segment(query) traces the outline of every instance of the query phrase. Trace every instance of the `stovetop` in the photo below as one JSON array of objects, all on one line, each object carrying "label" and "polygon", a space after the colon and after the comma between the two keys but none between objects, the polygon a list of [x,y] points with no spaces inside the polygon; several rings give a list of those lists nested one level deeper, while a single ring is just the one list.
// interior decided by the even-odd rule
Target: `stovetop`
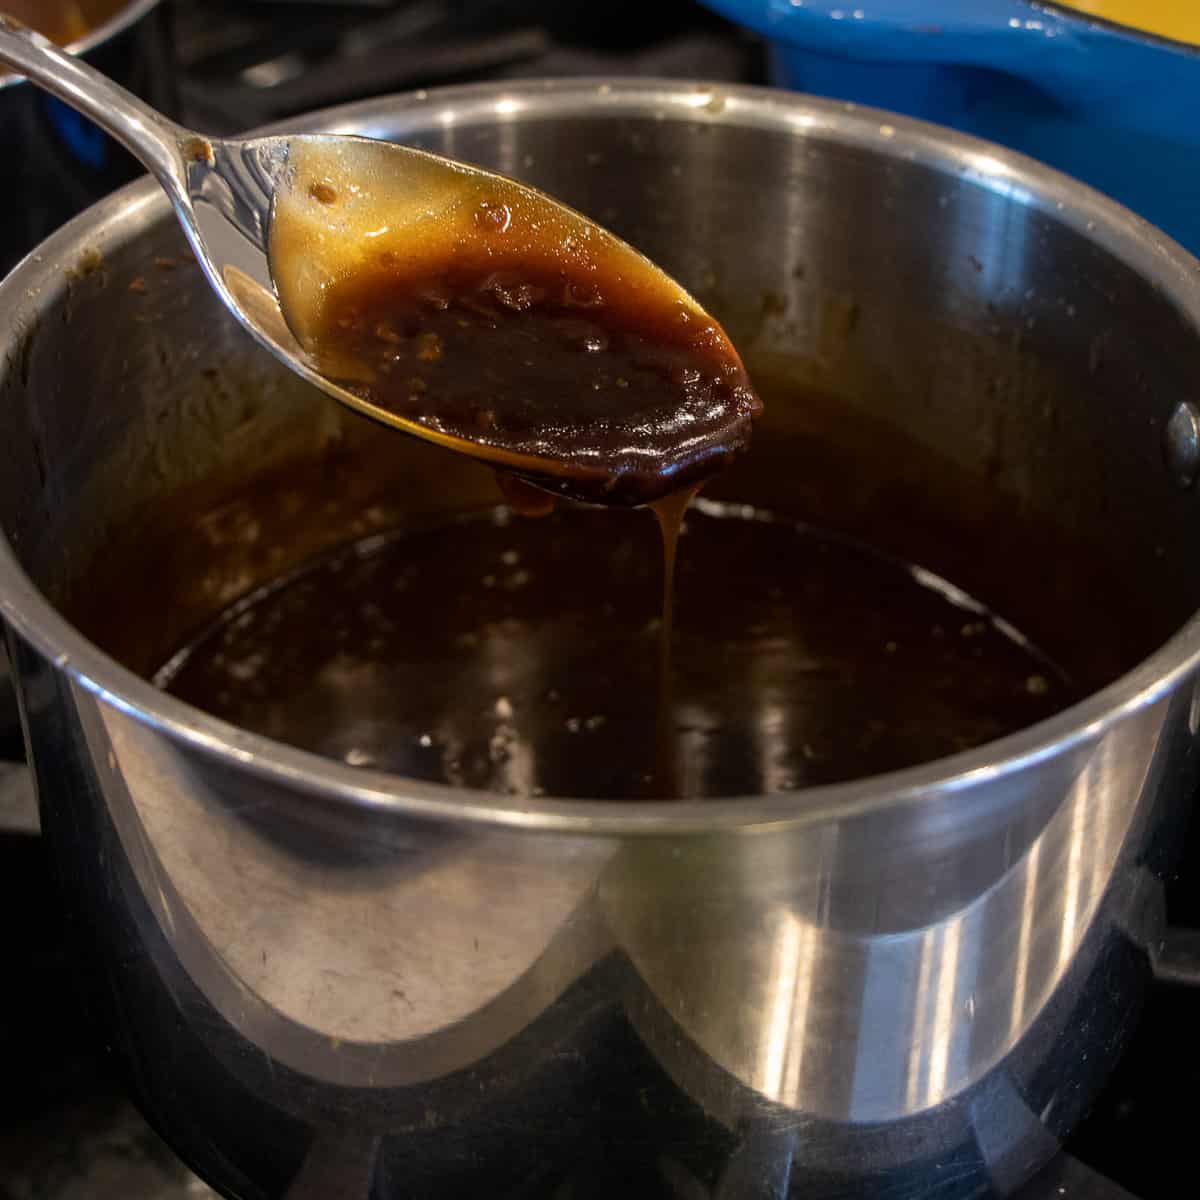
[{"label": "stovetop", "polygon": [[[342,0],[180,0],[171,11],[185,120],[214,132],[231,132],[305,110],[391,91],[487,78],[582,75],[655,75],[765,83],[764,57],[758,44],[683,0]],[[46,851],[39,839],[25,770],[0,766],[0,904],[7,915],[6,988],[0,990],[0,1049],[8,1083],[0,1092],[0,1200],[180,1200],[214,1196],[154,1134],[131,1106],[77,1003]],[[1158,978],[1137,1034],[1097,1108],[1054,1163],[1022,1193],[1020,1200],[1153,1200],[1188,1194],[1196,1169],[1193,1097],[1200,1092],[1200,933],[1200,856],[1200,845],[1192,845],[1168,897],[1173,930],[1157,966]],[[17,745],[0,690],[0,757],[14,757]]]},{"label": "stovetop", "polygon": [[767,63],[760,44],[687,0],[395,0],[214,0],[192,0],[174,5],[175,42],[182,72],[182,102],[192,123],[215,132],[232,132],[308,110],[414,88],[489,79],[578,76],[659,76],[765,83]]},{"label": "stovetop", "polygon": [[[0,766],[0,906],[8,915],[8,987],[0,992],[0,1058],[6,1065],[7,1087],[0,1090],[0,1200],[195,1200],[218,1195],[186,1169],[131,1106],[102,1046],[86,1022],[74,993],[75,982],[45,848],[37,835],[35,802],[24,766]],[[1193,1097],[1200,1091],[1200,849],[1200,830],[1195,831],[1184,851],[1183,865],[1168,890],[1168,914],[1174,922],[1155,967],[1156,980],[1136,1035],[1097,1106],[1054,1161],[1015,1200],[1178,1200],[1195,1177]]]}]

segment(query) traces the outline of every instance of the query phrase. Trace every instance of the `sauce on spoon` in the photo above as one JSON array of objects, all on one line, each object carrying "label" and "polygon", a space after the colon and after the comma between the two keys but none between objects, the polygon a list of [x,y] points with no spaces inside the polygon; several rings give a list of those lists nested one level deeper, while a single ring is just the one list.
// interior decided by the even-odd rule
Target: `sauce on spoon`
[{"label": "sauce on spoon", "polygon": [[386,181],[354,178],[334,153],[315,152],[293,162],[293,184],[277,196],[271,231],[271,266],[284,317],[317,368],[384,416],[411,423],[540,487],[587,503],[646,505],[701,483],[747,446],[760,405],[737,352],[719,326],[681,287],[643,256],[580,215],[525,187],[496,177],[449,173],[440,161],[425,190],[411,178],[398,196]]}]

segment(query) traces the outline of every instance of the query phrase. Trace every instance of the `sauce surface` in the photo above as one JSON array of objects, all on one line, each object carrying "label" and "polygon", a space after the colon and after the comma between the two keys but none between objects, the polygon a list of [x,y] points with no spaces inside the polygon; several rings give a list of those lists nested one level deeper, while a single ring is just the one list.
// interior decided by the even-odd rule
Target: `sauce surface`
[{"label": "sauce surface", "polygon": [[318,369],[377,412],[423,428],[454,448],[483,449],[483,457],[518,476],[576,500],[619,505],[644,505],[705,480],[746,447],[761,406],[739,357],[721,328],[692,298],[649,261],[578,214],[509,181],[416,161],[429,171],[426,194],[392,196],[379,150],[363,149],[368,161],[347,163],[328,155],[295,153],[293,186],[277,200],[271,235],[271,266],[284,316]]},{"label": "sauce surface", "polygon": [[319,560],[234,605],[160,671],[156,681],[176,696],[243,727],[354,765],[507,794],[626,799],[754,795],[867,776],[967,749],[1040,720],[1080,697],[1080,688],[1011,628],[932,576],[864,547],[758,510],[699,500],[691,507],[679,540],[671,687],[660,691],[661,538],[653,516],[568,506],[539,522],[522,519],[505,508],[429,528],[376,535]]}]

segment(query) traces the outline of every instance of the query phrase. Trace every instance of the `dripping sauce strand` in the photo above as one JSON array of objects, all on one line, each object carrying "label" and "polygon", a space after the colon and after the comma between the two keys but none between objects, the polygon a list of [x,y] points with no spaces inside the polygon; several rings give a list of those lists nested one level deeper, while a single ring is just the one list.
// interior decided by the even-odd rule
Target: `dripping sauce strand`
[{"label": "dripping sauce strand", "polygon": [[703,485],[697,484],[669,494],[651,505],[659,527],[662,553],[662,605],[658,649],[658,691],[656,713],[655,791],[662,799],[682,795],[675,749],[674,695],[671,653],[674,618],[675,571],[679,536],[688,507]]},{"label": "dripping sauce strand", "polygon": [[[662,565],[661,610],[657,639],[657,692],[655,734],[655,763],[653,773],[647,781],[648,798],[674,798],[682,795],[675,744],[674,695],[671,651],[673,642],[675,581],[678,544],[687,510],[702,488],[703,484],[695,484],[669,494],[649,504],[659,530]],[[496,478],[501,491],[513,511],[528,519],[548,516],[555,507],[554,497],[504,472],[496,472]]]}]

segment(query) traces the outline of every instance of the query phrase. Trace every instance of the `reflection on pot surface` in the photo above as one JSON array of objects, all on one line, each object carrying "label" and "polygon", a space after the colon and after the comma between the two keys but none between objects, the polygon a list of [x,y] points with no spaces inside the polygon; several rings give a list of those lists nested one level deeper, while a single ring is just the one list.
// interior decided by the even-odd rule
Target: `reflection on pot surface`
[{"label": "reflection on pot surface", "polygon": [[[644,792],[659,563],[648,515],[572,510],[526,525],[500,507],[490,471],[345,414],[277,369],[224,317],[182,250],[165,202],[139,184],[57,236],[0,291],[12,318],[0,362],[2,592],[48,834],[61,866],[95,1003],[146,1113],[197,1171],[234,1196],[612,1196],[980,1196],[1017,1187],[1077,1121],[1122,1047],[1161,921],[1161,882],[1194,771],[1195,497],[1166,466],[1164,438],[1200,367],[1200,286],[1193,266],[1104,199],[992,147],[791,96],[636,82],[483,87],[373,103],[312,122],[440,149],[522,177],[603,220],[681,279],[731,332],[769,404],[750,453],[707,489],[682,541],[675,671],[676,764],[685,799],[659,803]],[[830,648],[857,622],[874,648],[847,670]],[[384,673],[346,653],[365,638],[392,655]],[[600,707],[605,670],[637,703]],[[797,592],[773,598],[772,555]],[[567,566],[556,591],[538,592],[549,562]],[[356,586],[372,606],[337,611]]]}]

